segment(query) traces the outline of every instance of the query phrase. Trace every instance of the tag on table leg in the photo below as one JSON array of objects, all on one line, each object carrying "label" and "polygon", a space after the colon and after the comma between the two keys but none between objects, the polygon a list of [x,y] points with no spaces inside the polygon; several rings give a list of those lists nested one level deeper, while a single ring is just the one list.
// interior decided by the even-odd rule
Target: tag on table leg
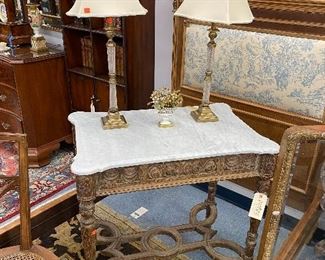
[{"label": "tag on table leg", "polygon": [[260,220],[262,220],[263,215],[267,201],[267,195],[266,195],[262,193],[255,193],[253,199],[248,216],[255,219]]},{"label": "tag on table leg", "polygon": [[145,207],[141,207],[135,211],[134,212],[130,214],[133,218],[137,219],[147,212],[148,212],[148,209],[144,208]]}]

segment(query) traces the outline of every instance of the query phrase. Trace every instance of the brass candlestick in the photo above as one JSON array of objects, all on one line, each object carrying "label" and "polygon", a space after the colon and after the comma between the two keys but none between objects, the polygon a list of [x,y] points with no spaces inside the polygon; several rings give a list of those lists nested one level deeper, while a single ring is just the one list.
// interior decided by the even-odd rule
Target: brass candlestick
[{"label": "brass candlestick", "polygon": [[204,83],[202,102],[198,109],[194,111],[191,112],[192,117],[198,122],[214,122],[218,121],[218,117],[214,114],[209,106],[210,102],[209,100],[210,96],[211,87],[212,81],[212,65],[214,61],[214,57],[216,45],[215,38],[216,38],[219,31],[216,26],[215,24],[212,24],[210,29],[209,30],[209,36],[210,40],[207,46],[208,46],[207,61],[207,68]]},{"label": "brass candlestick", "polygon": [[109,76],[109,108],[107,116],[102,117],[102,123],[103,129],[107,129],[126,128],[127,124],[126,120],[123,115],[120,114],[118,110],[117,100],[117,96],[116,83],[117,85],[116,76],[116,44],[113,40],[114,35],[115,37],[116,28],[113,22],[113,18],[107,18],[106,23],[104,29],[105,29],[108,40],[106,45],[107,49],[108,64]]}]

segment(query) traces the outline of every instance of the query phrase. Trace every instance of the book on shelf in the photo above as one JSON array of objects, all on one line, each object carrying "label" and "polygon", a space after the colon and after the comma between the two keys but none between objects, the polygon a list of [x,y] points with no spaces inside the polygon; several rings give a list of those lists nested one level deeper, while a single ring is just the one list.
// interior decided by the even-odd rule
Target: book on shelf
[{"label": "book on shelf", "polygon": [[121,46],[117,45],[116,48],[116,75],[122,77],[124,77],[124,48]]},{"label": "book on shelf", "polygon": [[115,27],[117,28],[117,31],[121,33],[122,31],[122,18],[120,17],[115,17],[114,20]]},{"label": "book on shelf", "polygon": [[82,66],[86,68],[93,69],[93,60],[92,43],[90,37],[91,36],[85,36],[81,38],[81,43],[82,61]]}]

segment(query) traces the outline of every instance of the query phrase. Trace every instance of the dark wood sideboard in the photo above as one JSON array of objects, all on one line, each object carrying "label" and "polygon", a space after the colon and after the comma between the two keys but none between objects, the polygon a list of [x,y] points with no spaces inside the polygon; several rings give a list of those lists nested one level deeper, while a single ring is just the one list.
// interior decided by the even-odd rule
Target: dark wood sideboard
[{"label": "dark wood sideboard", "polygon": [[0,131],[8,132],[27,133],[29,162],[31,167],[43,166],[49,162],[51,154],[54,150],[58,149],[61,141],[70,141],[71,137],[71,132],[67,117],[69,113],[69,98],[66,83],[64,59],[64,52],[50,47],[49,52],[41,54],[31,52],[29,47],[23,47],[10,50],[7,54],[0,54]]}]

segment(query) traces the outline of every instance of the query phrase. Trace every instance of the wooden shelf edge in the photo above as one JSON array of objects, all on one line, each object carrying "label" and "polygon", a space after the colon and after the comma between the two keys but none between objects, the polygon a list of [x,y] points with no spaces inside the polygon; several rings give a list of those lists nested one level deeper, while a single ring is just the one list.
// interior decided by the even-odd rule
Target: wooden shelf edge
[{"label": "wooden shelf edge", "polygon": [[[97,80],[104,82],[108,84],[109,83],[109,79],[108,75],[95,75],[92,69],[84,67],[74,67],[76,68],[72,68],[68,69],[68,72],[73,73],[79,75]],[[117,85],[121,87],[127,87],[127,85],[124,77],[117,76]]]}]

